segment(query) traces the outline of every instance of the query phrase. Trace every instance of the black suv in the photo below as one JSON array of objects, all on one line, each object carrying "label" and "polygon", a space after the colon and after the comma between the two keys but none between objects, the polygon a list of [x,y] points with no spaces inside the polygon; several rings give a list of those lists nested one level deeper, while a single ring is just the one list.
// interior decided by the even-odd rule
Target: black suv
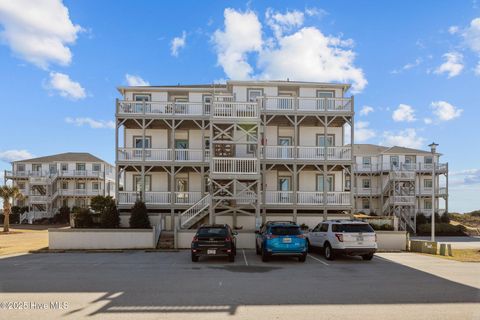
[{"label": "black suv", "polygon": [[208,224],[200,226],[191,243],[191,258],[193,262],[198,262],[200,256],[227,256],[230,262],[234,262],[236,253],[236,238],[237,232],[231,230],[230,226],[226,224]]}]

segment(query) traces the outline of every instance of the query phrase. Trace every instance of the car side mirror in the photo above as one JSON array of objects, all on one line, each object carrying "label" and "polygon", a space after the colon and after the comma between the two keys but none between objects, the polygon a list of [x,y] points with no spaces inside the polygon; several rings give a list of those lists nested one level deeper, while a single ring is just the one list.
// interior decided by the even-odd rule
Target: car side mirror
[{"label": "car side mirror", "polygon": [[259,230],[255,230],[255,234],[260,234],[260,231]]},{"label": "car side mirror", "polygon": [[236,231],[232,231],[232,235],[238,235],[238,232]]}]

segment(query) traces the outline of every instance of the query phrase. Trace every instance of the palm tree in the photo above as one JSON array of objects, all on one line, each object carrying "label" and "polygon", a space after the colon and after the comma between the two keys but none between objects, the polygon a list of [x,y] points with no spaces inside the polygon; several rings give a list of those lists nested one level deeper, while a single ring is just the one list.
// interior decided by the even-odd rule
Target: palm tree
[{"label": "palm tree", "polygon": [[4,185],[0,187],[0,198],[3,199],[3,205],[4,223],[4,227],[3,231],[5,232],[9,232],[9,221],[11,210],[11,205],[10,201],[14,199],[15,199],[19,200],[23,198],[23,194],[20,191],[17,186],[12,186],[12,187]]}]

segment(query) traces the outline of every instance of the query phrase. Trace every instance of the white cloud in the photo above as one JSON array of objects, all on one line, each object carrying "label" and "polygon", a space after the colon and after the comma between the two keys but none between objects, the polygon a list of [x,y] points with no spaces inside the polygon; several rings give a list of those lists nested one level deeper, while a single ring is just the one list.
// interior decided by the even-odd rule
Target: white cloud
[{"label": "white cloud", "polygon": [[32,158],[34,158],[32,154],[26,150],[7,150],[5,151],[0,151],[0,160],[6,162],[10,162]]},{"label": "white cloud", "polygon": [[445,101],[435,101],[431,103],[431,105],[433,112],[439,121],[448,121],[458,117],[462,114],[463,110],[464,109],[460,109]]},{"label": "white cloud", "polygon": [[186,33],[184,30],[181,37],[174,37],[172,41],[171,42],[171,55],[175,57],[177,57],[180,49],[185,47],[186,43]]},{"label": "white cloud", "polygon": [[114,121],[95,120],[91,118],[85,117],[80,117],[74,118],[68,117],[64,119],[66,123],[73,124],[77,126],[82,126],[87,125],[94,129],[99,129],[103,128],[114,129],[115,125]]},{"label": "white cloud", "polygon": [[329,13],[325,10],[320,8],[312,7],[308,8],[308,6],[305,10],[305,14],[310,17],[317,16],[322,17],[328,14]]},{"label": "white cloud", "polygon": [[46,85],[47,89],[55,90],[63,97],[69,98],[74,100],[85,99],[86,95],[85,89],[77,82],[71,80],[69,76],[65,74],[57,72],[50,72],[50,77]]},{"label": "white cloud", "polygon": [[126,74],[125,76],[128,86],[150,86],[150,83],[139,76],[137,75]]},{"label": "white cloud", "polygon": [[374,129],[369,128],[369,122],[361,121],[359,121],[355,123],[355,127],[354,130],[355,136],[354,138],[355,142],[364,142],[373,138],[377,135]]},{"label": "white cloud", "polygon": [[[244,13],[231,9],[226,9],[224,14],[225,18],[225,30],[216,30],[212,39],[216,47],[218,64],[222,67],[228,78],[241,80],[254,78],[271,79],[286,79],[325,82],[352,82],[353,92],[360,92],[367,84],[363,71],[354,65],[355,53],[351,48],[354,40],[324,35],[320,30],[314,27],[306,27],[298,29],[303,21],[298,14],[282,14],[270,12],[267,19],[267,25],[272,26],[272,23],[281,29],[281,34],[274,26],[273,31],[276,37],[263,40],[262,35],[262,25],[254,12],[248,11]],[[248,53],[258,53],[258,58],[256,62],[257,74],[248,60]],[[288,26],[290,33],[286,35],[282,34]],[[277,19],[272,18],[278,14]]]},{"label": "white cloud", "polygon": [[403,72],[404,71],[414,68],[418,66],[422,63],[423,60],[420,58],[416,58],[414,62],[408,63],[401,67],[401,69],[396,69],[391,71],[392,74],[398,74]]},{"label": "white cloud", "polygon": [[241,12],[228,8],[224,12],[224,30],[216,30],[212,38],[216,48],[218,64],[222,67],[225,73],[230,79],[243,80],[249,79],[252,75],[253,69],[248,62],[247,58],[247,54],[251,52],[257,52],[261,50],[262,44],[262,26],[256,14],[252,11]]},{"label": "white cloud", "polygon": [[468,47],[473,51],[480,54],[480,17],[472,20],[469,26],[463,31],[462,35]]},{"label": "white cloud", "polygon": [[367,116],[369,113],[374,112],[374,108],[370,106],[365,105],[365,107],[364,105],[360,111],[360,115],[365,116]]},{"label": "white cloud", "polygon": [[425,146],[425,138],[418,136],[417,131],[413,128],[408,128],[397,132],[385,131],[383,134],[383,139],[381,142],[382,145],[391,146],[400,146],[419,149]]},{"label": "white cloud", "polygon": [[272,29],[274,33],[277,38],[281,37],[284,32],[290,31],[294,28],[297,28],[303,25],[304,19],[304,13],[297,10],[292,11],[288,11],[284,14],[279,13],[274,11],[270,8],[268,8],[265,14],[266,19],[267,23]]},{"label": "white cloud", "polygon": [[17,0],[13,1],[5,0],[0,0],[0,24],[4,26],[0,36],[3,41],[7,44],[14,53],[23,59],[43,69],[47,69],[50,63],[54,63],[62,65],[69,65],[72,58],[72,54],[68,45],[74,44],[77,38],[77,34],[83,29],[78,25],[73,24],[70,19],[68,9],[63,4],[61,0],[41,1]]},{"label": "white cloud", "polygon": [[392,119],[396,122],[412,122],[416,120],[415,115],[415,111],[411,106],[404,104],[400,104],[396,110],[395,109],[392,115]]},{"label": "white cloud", "polygon": [[439,74],[447,73],[448,74],[448,78],[451,78],[459,75],[462,71],[464,67],[463,62],[463,56],[461,53],[457,52],[449,52],[443,55],[445,62],[439,66],[439,67],[434,70],[434,73]]},{"label": "white cloud", "polygon": [[430,124],[434,121],[430,118],[424,118],[424,123],[426,124]]},{"label": "white cloud", "polygon": [[475,75],[480,76],[480,61],[479,61],[476,66],[474,70]]},{"label": "white cloud", "polygon": [[449,33],[453,35],[454,34],[458,33],[460,29],[458,26],[450,26],[448,30]]}]

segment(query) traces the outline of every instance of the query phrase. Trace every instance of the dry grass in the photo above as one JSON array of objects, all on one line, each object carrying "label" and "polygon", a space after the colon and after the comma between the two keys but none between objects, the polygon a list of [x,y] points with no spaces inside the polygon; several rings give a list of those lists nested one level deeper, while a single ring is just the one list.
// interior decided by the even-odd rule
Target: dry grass
[{"label": "dry grass", "polygon": [[444,256],[438,255],[438,257],[464,262],[480,262],[480,250],[478,249],[454,249],[453,248],[452,253],[453,256]]},{"label": "dry grass", "polygon": [[[52,226],[40,226],[35,225],[29,226],[12,226],[9,233],[4,233],[0,228],[0,256],[28,252],[32,250],[36,250],[48,247],[48,228],[52,228]],[[53,226],[54,227],[60,227],[58,226]]]}]

